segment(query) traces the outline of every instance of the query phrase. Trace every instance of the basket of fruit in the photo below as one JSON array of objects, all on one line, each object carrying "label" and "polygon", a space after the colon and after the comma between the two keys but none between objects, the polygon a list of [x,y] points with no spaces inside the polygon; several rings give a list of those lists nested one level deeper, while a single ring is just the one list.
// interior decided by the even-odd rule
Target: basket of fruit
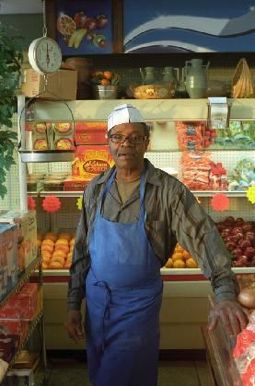
[{"label": "basket of fruit", "polygon": [[173,98],[175,92],[175,88],[173,84],[153,84],[149,85],[146,85],[130,86],[130,89],[132,93],[134,98],[139,99],[162,99]]},{"label": "basket of fruit", "polygon": [[118,74],[111,71],[96,71],[92,76],[92,81],[95,99],[116,99],[118,94],[118,87],[120,79],[119,75]]}]

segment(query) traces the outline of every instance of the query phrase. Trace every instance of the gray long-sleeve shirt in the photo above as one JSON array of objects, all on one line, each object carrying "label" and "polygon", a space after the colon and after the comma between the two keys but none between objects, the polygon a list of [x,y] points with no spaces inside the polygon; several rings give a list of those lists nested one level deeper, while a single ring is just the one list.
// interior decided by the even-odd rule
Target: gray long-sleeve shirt
[{"label": "gray long-sleeve shirt", "polygon": [[[225,299],[235,299],[238,292],[238,286],[231,268],[231,257],[224,244],[213,221],[207,214],[190,191],[180,181],[155,167],[145,158],[145,204],[146,214],[145,228],[149,239],[156,255],[160,259],[162,267],[175,248],[177,241],[187,250],[188,250],[197,261],[204,274],[211,282],[213,290],[218,301]],[[76,240],[70,272],[68,295],[68,309],[80,309],[81,303],[84,296],[84,281],[90,265],[90,258],[88,248],[88,244],[101,193],[111,173],[111,169],[93,179],[84,192],[82,212],[76,234]],[[139,206],[139,188],[136,189],[127,202],[123,205],[119,196],[117,186],[114,182],[109,192],[106,196],[102,209],[102,215],[109,220],[125,223],[135,222],[138,218]]]}]

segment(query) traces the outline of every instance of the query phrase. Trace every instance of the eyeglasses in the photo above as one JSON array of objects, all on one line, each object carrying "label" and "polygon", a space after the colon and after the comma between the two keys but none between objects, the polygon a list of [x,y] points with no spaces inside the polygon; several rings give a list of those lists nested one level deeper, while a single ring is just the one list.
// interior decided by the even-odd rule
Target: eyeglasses
[{"label": "eyeglasses", "polygon": [[134,134],[134,135],[127,136],[120,134],[111,134],[109,137],[110,141],[117,144],[124,143],[127,139],[131,145],[138,145],[144,143],[144,142],[147,138],[147,136],[138,135]]}]

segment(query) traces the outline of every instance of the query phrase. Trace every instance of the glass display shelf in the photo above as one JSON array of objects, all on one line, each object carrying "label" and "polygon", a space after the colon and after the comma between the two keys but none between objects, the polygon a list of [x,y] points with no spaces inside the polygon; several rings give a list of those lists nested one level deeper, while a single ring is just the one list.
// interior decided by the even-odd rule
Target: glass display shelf
[{"label": "glass display shelf", "polygon": [[0,307],[2,307],[9,299],[12,295],[18,292],[25,283],[26,283],[33,273],[38,267],[40,263],[41,259],[40,257],[36,257],[26,268],[25,271],[21,273],[16,284],[5,296],[0,302]]},{"label": "glass display shelf", "polygon": [[[83,193],[83,191],[57,191],[51,190],[53,191],[28,191],[28,195],[35,197],[39,196],[41,197],[45,197],[53,195],[60,197],[80,197]],[[210,197],[214,195],[219,193],[224,194],[231,198],[232,197],[246,197],[246,191],[192,191],[192,192],[195,196],[202,197]]]},{"label": "glass display shelf", "polygon": [[74,157],[74,151],[67,151],[69,150],[63,151],[36,151],[36,152],[24,150],[19,151],[21,159],[22,162],[31,163],[35,163],[56,162],[64,162],[73,161]]},{"label": "glass display shelf", "polygon": [[[200,275],[205,278],[204,279],[204,280],[208,280],[203,276],[201,269],[199,268],[167,268],[163,267],[160,271],[162,276],[173,275],[173,276],[178,275],[184,276],[185,275],[189,276],[196,275]],[[42,271],[42,274],[44,278],[48,276],[69,276],[69,270],[67,269],[46,269]],[[250,274],[255,273],[255,267],[233,267],[232,270],[235,274]]]}]

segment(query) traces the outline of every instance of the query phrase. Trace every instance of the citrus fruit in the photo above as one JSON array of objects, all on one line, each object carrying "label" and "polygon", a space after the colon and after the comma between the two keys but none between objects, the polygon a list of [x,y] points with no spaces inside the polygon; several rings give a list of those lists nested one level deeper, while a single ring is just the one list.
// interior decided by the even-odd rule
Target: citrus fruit
[{"label": "citrus fruit", "polygon": [[112,79],[113,75],[114,74],[110,71],[104,71],[103,74],[104,78],[108,79],[108,80]]},{"label": "citrus fruit", "polygon": [[60,14],[57,19],[57,30],[63,35],[72,35],[72,34],[76,29],[76,24],[74,20],[69,16],[65,14]]},{"label": "citrus fruit", "polygon": [[198,266],[197,262],[192,258],[190,258],[186,260],[186,266],[189,268],[197,268]]},{"label": "citrus fruit", "polygon": [[185,268],[185,266],[186,266],[184,261],[179,259],[178,259],[174,261],[173,264],[173,268]]},{"label": "citrus fruit", "polygon": [[104,85],[109,85],[110,84],[110,80],[108,79],[103,78],[100,83],[100,84],[106,86]]}]

